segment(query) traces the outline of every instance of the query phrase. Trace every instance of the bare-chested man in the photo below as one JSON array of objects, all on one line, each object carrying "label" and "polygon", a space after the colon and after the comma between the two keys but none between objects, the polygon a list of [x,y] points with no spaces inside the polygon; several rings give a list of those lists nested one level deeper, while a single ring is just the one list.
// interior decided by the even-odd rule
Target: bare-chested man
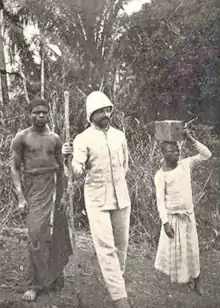
[{"label": "bare-chested man", "polygon": [[[64,282],[63,271],[64,266],[68,262],[68,258],[72,253],[66,216],[61,207],[63,191],[63,159],[61,151],[61,141],[58,135],[48,129],[47,123],[49,110],[49,106],[47,100],[35,99],[30,103],[30,109],[32,126],[17,133],[12,142],[11,148],[12,152],[12,159],[11,168],[13,181],[18,195],[18,206],[20,213],[25,214],[29,237],[29,244],[30,264],[28,272],[28,288],[23,297],[26,301],[34,301],[41,291],[54,289],[59,286],[63,287]],[[54,208],[53,229],[51,233],[51,214]],[[23,178],[21,181],[21,167],[23,165]],[[55,192],[55,202],[52,200]]]}]

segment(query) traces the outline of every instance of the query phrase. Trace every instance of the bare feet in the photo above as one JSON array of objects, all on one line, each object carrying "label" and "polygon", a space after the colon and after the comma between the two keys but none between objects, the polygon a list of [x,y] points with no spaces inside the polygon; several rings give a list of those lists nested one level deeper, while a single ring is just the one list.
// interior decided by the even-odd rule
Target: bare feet
[{"label": "bare feet", "polygon": [[201,288],[201,283],[200,276],[198,277],[193,279],[189,284],[190,289],[196,292],[198,295],[203,296],[204,296],[204,291],[202,287]]},{"label": "bare feet", "polygon": [[195,283],[195,291],[196,291],[198,295],[203,296],[204,296],[204,292],[202,288],[200,283]]},{"label": "bare feet", "polygon": [[31,301],[35,301],[37,297],[37,291],[33,290],[29,289],[31,290],[27,290],[24,294],[22,298],[23,299],[26,301],[31,302]]},{"label": "bare feet", "polygon": [[50,288],[51,290],[55,292],[58,291],[62,290],[64,286],[64,276],[62,272],[55,280],[52,284]]}]

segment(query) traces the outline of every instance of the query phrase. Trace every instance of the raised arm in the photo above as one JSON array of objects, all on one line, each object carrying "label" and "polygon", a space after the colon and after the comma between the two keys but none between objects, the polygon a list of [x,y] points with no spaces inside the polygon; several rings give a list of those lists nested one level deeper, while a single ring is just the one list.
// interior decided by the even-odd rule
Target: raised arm
[{"label": "raised arm", "polygon": [[192,143],[195,149],[197,150],[198,154],[194,156],[188,158],[189,162],[190,168],[194,168],[193,167],[201,162],[206,160],[210,158],[212,154],[210,150],[204,145],[200,142],[198,141],[194,138],[192,136],[187,129],[183,132],[185,132],[185,134],[187,141]]}]

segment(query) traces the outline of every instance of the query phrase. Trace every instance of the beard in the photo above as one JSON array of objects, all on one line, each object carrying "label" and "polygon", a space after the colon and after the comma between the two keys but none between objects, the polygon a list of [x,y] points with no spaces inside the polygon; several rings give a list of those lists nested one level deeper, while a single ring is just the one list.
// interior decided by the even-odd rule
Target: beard
[{"label": "beard", "polygon": [[110,122],[110,118],[106,117],[102,117],[104,118],[100,119],[99,124],[100,127],[104,128],[108,126]]}]

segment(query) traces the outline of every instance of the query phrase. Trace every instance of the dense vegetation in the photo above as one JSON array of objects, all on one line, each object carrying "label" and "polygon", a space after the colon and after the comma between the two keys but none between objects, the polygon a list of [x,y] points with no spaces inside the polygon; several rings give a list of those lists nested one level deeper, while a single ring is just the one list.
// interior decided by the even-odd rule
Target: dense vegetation
[{"label": "dense vegetation", "polygon": [[[152,131],[152,121],[159,119],[180,119],[187,121],[198,116],[192,130],[200,140],[209,146],[213,153],[213,157],[193,174],[195,203],[200,234],[204,243],[218,237],[219,213],[219,160],[220,106],[218,101],[220,94],[220,53],[219,49],[220,27],[220,11],[218,0],[153,0],[151,4],[144,5],[141,11],[129,16],[122,11],[124,0],[72,0],[41,0],[37,1],[29,0],[15,1],[8,0],[1,4],[0,29],[3,35],[0,39],[0,63],[2,95],[0,116],[1,126],[0,161],[1,165],[0,184],[1,190],[0,199],[1,224],[18,223],[14,213],[16,205],[16,195],[11,183],[9,164],[10,143],[15,133],[29,124],[27,107],[29,100],[38,95],[47,98],[51,104],[51,127],[64,139],[64,91],[69,90],[71,103],[71,133],[73,139],[85,126],[84,104],[86,95],[92,91],[99,89],[107,93],[117,107],[113,121],[116,126],[126,131],[130,152],[130,168],[128,179],[133,206],[132,217],[132,233],[139,239],[144,237],[154,244],[158,237],[159,220],[156,208],[153,177],[160,164],[160,153],[154,142]],[[75,194],[76,215],[79,227],[87,227],[87,222],[83,210],[83,199],[80,185]],[[33,26],[36,33],[29,40],[24,34],[27,26]],[[192,154],[191,149],[184,148],[185,154]]]}]

